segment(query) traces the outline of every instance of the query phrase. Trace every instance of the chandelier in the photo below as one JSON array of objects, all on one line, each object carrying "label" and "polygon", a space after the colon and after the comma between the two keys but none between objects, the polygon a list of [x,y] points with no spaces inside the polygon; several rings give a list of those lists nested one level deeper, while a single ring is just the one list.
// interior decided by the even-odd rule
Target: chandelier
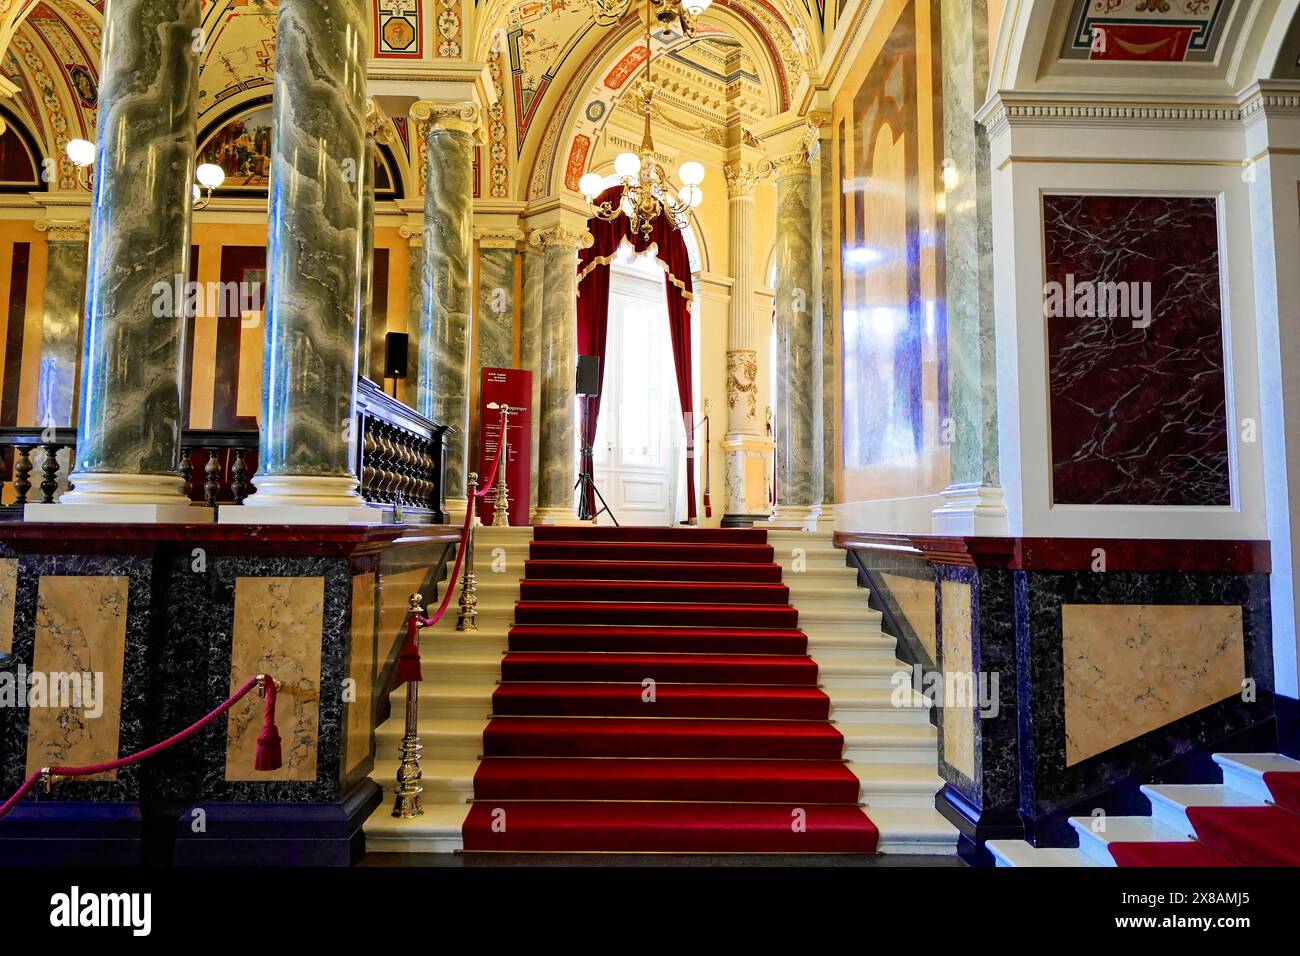
[{"label": "chandelier", "polygon": [[[713,0],[647,0],[653,11],[654,19],[659,22],[665,32],[669,31],[674,23],[678,23],[683,34],[694,39],[697,19],[710,5]],[[621,20],[632,4],[634,0],[587,0],[597,25],[606,26],[613,25]]]},{"label": "chandelier", "polygon": [[616,203],[607,200],[597,203],[596,199],[604,190],[604,179],[592,171],[581,177],[579,188],[588,203],[592,216],[608,221],[615,220],[620,214],[628,216],[632,230],[648,240],[660,215],[664,215],[674,228],[681,229],[688,223],[687,213],[704,199],[700,186],[705,172],[703,165],[695,161],[684,162],[677,172],[682,184],[680,188],[673,187],[662,171],[656,159],[651,130],[654,86],[651,77],[651,25],[650,10],[657,0],[647,0],[645,77],[637,85],[644,122],[643,139],[638,153],[624,152],[615,158],[615,172],[622,187],[621,199]]}]

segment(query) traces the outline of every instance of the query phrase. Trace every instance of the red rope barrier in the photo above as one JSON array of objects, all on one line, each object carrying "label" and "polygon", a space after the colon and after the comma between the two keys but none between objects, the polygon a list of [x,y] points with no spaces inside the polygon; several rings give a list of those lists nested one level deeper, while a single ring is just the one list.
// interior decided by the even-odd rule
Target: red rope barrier
[{"label": "red rope barrier", "polygon": [[[433,616],[425,617],[414,614],[408,615],[407,634],[399,655],[395,671],[395,687],[399,687],[411,681],[422,681],[421,657],[419,651],[418,632],[422,628],[435,626],[445,616],[459,580],[471,526],[476,511],[477,499],[485,497],[494,484],[504,446],[503,441],[498,444],[497,453],[486,477],[474,493],[474,500],[467,500],[467,509],[455,562],[440,604]],[[503,414],[502,435],[505,435]]]},{"label": "red rope barrier", "polygon": [[254,765],[256,770],[267,771],[279,769],[282,765],[279,735],[275,723],[276,682],[266,674],[252,677],[224,702],[197,722],[174,735],[137,753],[102,763],[79,767],[52,766],[44,768],[28,777],[15,794],[0,806],[0,820],[16,806],[42,778],[52,782],[55,778],[88,776],[117,770],[139,763],[189,739],[205,728],[260,684],[264,687],[263,727],[258,738]]}]

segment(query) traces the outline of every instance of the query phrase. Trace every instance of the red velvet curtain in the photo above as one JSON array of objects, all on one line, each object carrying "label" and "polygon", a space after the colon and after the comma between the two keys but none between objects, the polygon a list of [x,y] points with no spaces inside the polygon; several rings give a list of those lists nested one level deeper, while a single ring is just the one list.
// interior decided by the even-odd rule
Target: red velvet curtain
[{"label": "red velvet curtain", "polygon": [[[577,345],[580,354],[598,355],[601,360],[602,392],[605,365],[610,279],[609,265],[623,240],[627,239],[638,254],[655,245],[657,259],[666,269],[666,291],[669,325],[680,405],[686,432],[686,481],[689,523],[697,523],[695,479],[695,441],[692,381],[691,318],[690,307],[693,290],[688,252],[680,232],[662,214],[655,222],[648,238],[638,232],[633,234],[629,219],[621,213],[610,222],[594,216],[587,225],[594,238],[592,246],[579,252],[579,287]],[[598,397],[584,406],[581,426],[583,439],[589,444],[594,442],[600,403]],[[604,192],[596,201],[617,205],[621,200],[622,186],[614,186]],[[594,501],[588,501],[594,512]]]}]

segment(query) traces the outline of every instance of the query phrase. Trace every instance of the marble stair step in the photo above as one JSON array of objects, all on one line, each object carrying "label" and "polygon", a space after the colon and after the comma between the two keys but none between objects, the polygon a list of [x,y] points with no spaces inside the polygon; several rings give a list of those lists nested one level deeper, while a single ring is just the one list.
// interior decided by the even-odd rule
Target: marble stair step
[{"label": "marble stair step", "polygon": [[1174,843],[1191,842],[1189,837],[1149,816],[1108,816],[1104,817],[1071,817],[1069,823],[1079,836],[1079,850],[1101,866],[1116,866],[1109,849],[1110,843]]},{"label": "marble stair step", "polygon": [[808,637],[808,653],[820,663],[844,657],[871,657],[896,661],[897,643],[895,638],[885,634],[877,628],[865,627],[858,633],[828,631],[824,629],[801,628]]},{"label": "marble stair step", "polygon": [[870,723],[866,722],[846,723],[835,722],[834,726],[845,738],[843,758],[853,764],[904,763],[921,764],[933,771],[936,765],[938,741],[936,729],[928,723]]},{"label": "marble stair step", "polygon": [[[442,760],[475,759],[481,755],[483,732],[488,722],[487,717],[468,719],[428,718],[421,715],[417,725],[423,747],[422,756],[423,760]],[[377,753],[380,757],[396,759],[399,746],[404,735],[404,710],[395,713],[376,730],[376,741]]]},{"label": "marble stair step", "polygon": [[849,762],[848,767],[861,781],[860,802],[867,806],[870,816],[872,808],[917,809],[933,809],[935,793],[944,785],[932,766],[914,763],[880,761],[867,763]]},{"label": "marble stair step", "polygon": [[364,825],[365,848],[368,853],[457,853],[463,848],[462,827],[470,809],[470,804],[455,802],[440,803],[422,797],[423,815],[409,819],[398,819],[391,816],[392,796],[391,787],[386,790],[384,804],[370,816]]},{"label": "marble stair step", "polygon": [[1158,785],[1146,784],[1139,789],[1151,801],[1153,818],[1163,825],[1188,837],[1193,837],[1197,834],[1186,814],[1187,808],[1195,806],[1264,806],[1267,802],[1250,794],[1228,788],[1221,784],[1166,784]]},{"label": "marble stair step", "polygon": [[922,724],[929,728],[929,709],[922,696],[906,688],[900,695],[903,700],[911,702],[912,706],[898,706],[895,701],[895,693],[893,689],[828,688],[822,689],[831,699],[830,719],[837,723],[906,724]]},{"label": "marble stair step", "polygon": [[1248,795],[1264,803],[1276,802],[1262,776],[1266,773],[1300,772],[1300,761],[1279,754],[1229,753],[1213,754],[1213,758],[1223,771],[1223,783],[1225,787]]},{"label": "marble stair step", "polygon": [[931,806],[927,808],[907,808],[885,807],[867,808],[868,815],[879,831],[878,853],[887,854],[951,855],[955,850],[959,834],[956,828]]},{"label": "marble stair step", "polygon": [[1018,840],[990,840],[984,845],[994,857],[997,867],[1041,867],[1058,868],[1081,867],[1096,867],[1103,866],[1077,848],[1037,848],[1024,841]]},{"label": "marble stair step", "polygon": [[899,679],[908,685],[911,681],[912,669],[893,660],[884,660],[867,656],[833,658],[818,662],[818,685],[829,693],[833,689],[856,689],[891,690]]}]

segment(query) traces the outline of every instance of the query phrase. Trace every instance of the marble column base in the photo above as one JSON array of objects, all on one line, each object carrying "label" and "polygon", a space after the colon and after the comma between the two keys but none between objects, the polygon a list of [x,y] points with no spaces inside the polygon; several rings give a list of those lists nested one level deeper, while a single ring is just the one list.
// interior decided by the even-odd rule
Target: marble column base
[{"label": "marble column base", "polygon": [[768,496],[770,463],[773,441],[762,436],[736,433],[727,435],[721,443],[724,453],[724,510],[723,525],[728,527],[747,526],[758,520],[766,519],[772,512]]},{"label": "marble column base", "polygon": [[936,534],[967,535],[1004,535],[1008,533],[1007,511],[1002,489],[996,486],[984,486],[974,483],[951,485],[941,493],[946,503],[932,512],[932,531]]},{"label": "marble column base", "polygon": [[810,531],[819,530],[822,511],[822,505],[805,506],[783,505],[778,504],[777,509],[768,520],[762,523],[765,527],[777,529],[794,529]]},{"label": "marble column base", "polygon": [[57,504],[28,504],[24,511],[24,520],[33,522],[154,523],[205,523],[213,520],[210,509],[192,506],[190,500],[181,493],[184,486],[180,476],[135,474],[75,473],[68,478],[74,489],[62,495]]},{"label": "marble column base", "polygon": [[245,500],[243,506],[227,506],[220,509],[218,524],[382,524],[382,513],[376,509],[367,508],[357,491],[358,482],[352,477],[267,475],[254,478],[257,492]]},{"label": "marble column base", "polygon": [[[444,502],[443,509],[446,516],[446,522],[452,525],[459,526],[463,525],[468,506],[467,496],[449,497]],[[479,526],[480,522],[476,517],[475,526]]]},{"label": "marble column base", "polygon": [[592,522],[584,522],[579,520],[575,508],[551,507],[539,507],[534,510],[532,520],[533,525],[562,526],[573,526],[588,525]]}]

